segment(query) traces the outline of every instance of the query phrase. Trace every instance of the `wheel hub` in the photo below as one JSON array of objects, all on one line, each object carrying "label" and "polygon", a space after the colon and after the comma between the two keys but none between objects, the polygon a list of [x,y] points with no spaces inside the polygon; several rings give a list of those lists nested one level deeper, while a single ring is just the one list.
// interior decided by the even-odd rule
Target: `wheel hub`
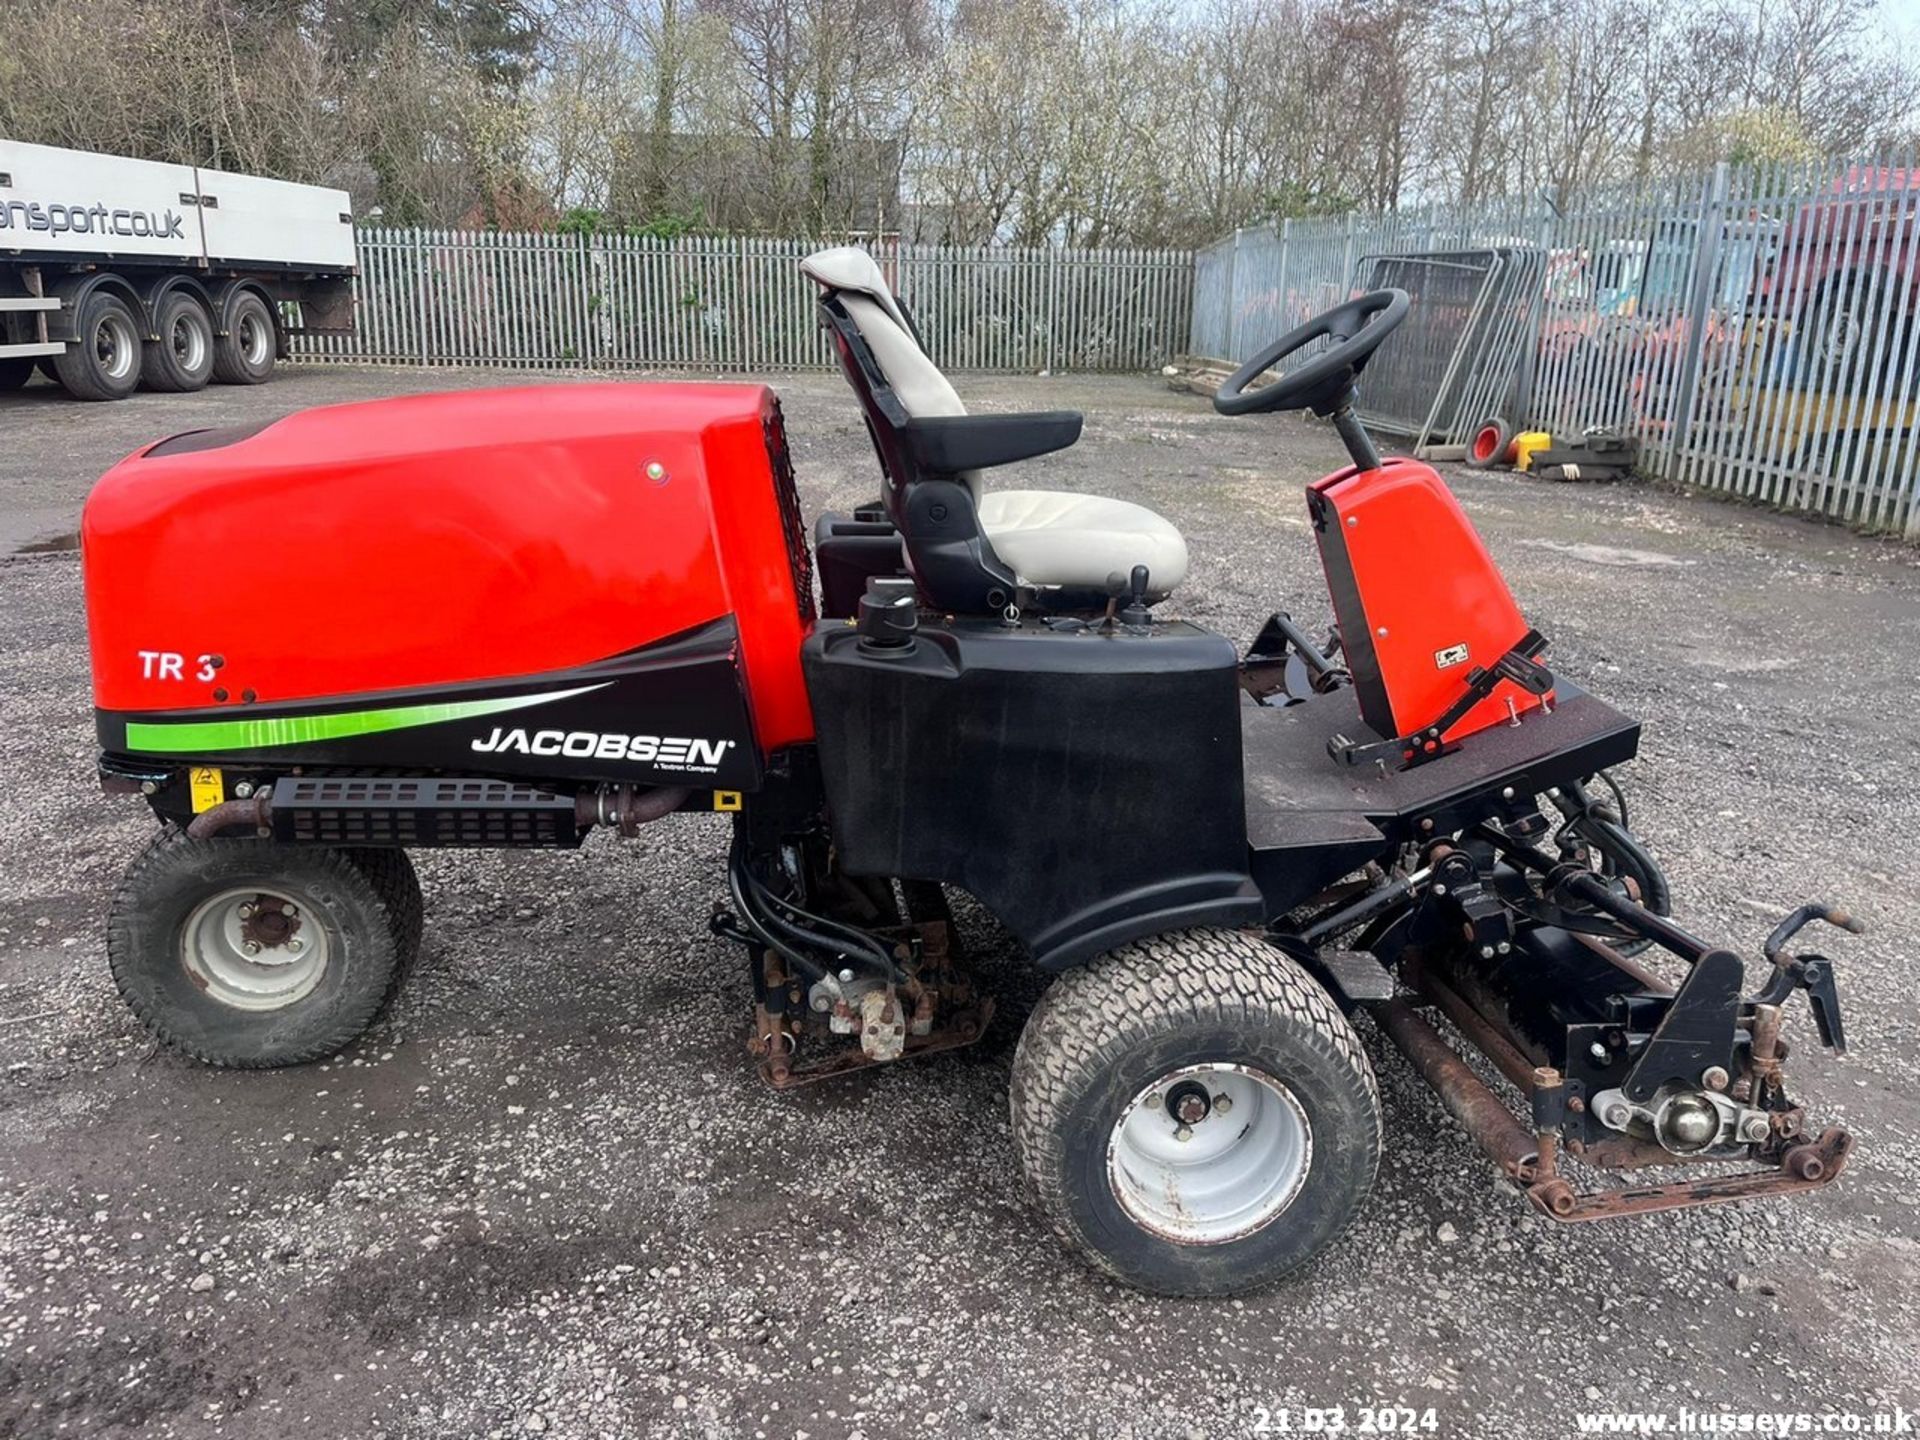
[{"label": "wheel hub", "polygon": [[239,907],[243,942],[249,942],[263,949],[270,949],[287,944],[301,924],[296,906],[275,897],[263,894],[250,904],[243,902]]},{"label": "wheel hub", "polygon": [[1205,1120],[1212,1109],[1212,1099],[1205,1087],[1193,1081],[1183,1081],[1169,1092],[1165,1107],[1178,1123],[1191,1127]]},{"label": "wheel hub", "polygon": [[205,356],[205,340],[200,327],[195,320],[183,315],[175,320],[170,333],[172,352],[180,366],[190,372],[199,370]]},{"label": "wheel hub", "polygon": [[122,322],[115,316],[109,315],[97,324],[94,334],[94,350],[101,369],[110,376],[117,379],[123,377],[131,367],[137,348]]},{"label": "wheel hub", "polygon": [[[211,998],[238,1010],[259,1011],[283,1009],[310,996],[326,974],[332,955],[323,911],[310,899],[271,889],[238,888],[222,891],[200,902],[189,914],[180,932],[181,961],[190,978]],[[303,922],[310,915],[317,921],[310,927]]]},{"label": "wheel hub", "polygon": [[1216,1063],[1184,1067],[1164,1075],[1138,1093],[1116,1120],[1108,1145],[1108,1177],[1114,1198],[1131,1220],[1163,1238],[1188,1245],[1223,1244],[1246,1237],[1275,1220],[1297,1197],[1312,1163],[1312,1131],[1300,1101],[1277,1078],[1250,1066]]},{"label": "wheel hub", "polygon": [[253,315],[246,315],[241,321],[239,327],[239,346],[250,364],[259,364],[265,359],[268,347],[268,331]]}]

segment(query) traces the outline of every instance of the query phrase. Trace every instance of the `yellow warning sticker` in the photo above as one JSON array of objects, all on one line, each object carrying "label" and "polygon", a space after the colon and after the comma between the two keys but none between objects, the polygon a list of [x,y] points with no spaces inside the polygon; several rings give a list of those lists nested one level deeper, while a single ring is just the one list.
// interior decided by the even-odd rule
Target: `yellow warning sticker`
[{"label": "yellow warning sticker", "polygon": [[731,812],[741,810],[743,802],[742,792],[731,790],[714,790],[713,807],[715,811]]},{"label": "yellow warning sticker", "polygon": [[215,767],[191,767],[190,774],[191,805],[194,813],[199,814],[223,802],[225,795],[222,769]]}]

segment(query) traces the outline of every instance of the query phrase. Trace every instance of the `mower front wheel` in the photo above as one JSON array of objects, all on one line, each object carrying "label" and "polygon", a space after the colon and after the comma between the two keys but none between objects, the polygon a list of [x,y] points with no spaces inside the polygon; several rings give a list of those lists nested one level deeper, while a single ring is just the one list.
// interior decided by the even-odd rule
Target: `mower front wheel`
[{"label": "mower front wheel", "polygon": [[1039,1002],[1020,1040],[1012,1077],[1012,1128],[1024,1169],[1057,1232],[1105,1273],[1140,1288],[1167,1294],[1224,1295],[1268,1284],[1311,1260],[1343,1231],[1370,1191],[1382,1142],[1375,1078],[1358,1038],[1324,991],[1294,961],[1255,934],[1228,930],[1195,930],[1162,935],[1122,947],[1057,981]]},{"label": "mower front wheel", "polygon": [[305,1063],[335,1054],[361,1035],[391,996],[406,957],[407,931],[403,883],[395,873],[376,877],[356,855],[334,849],[284,846],[252,839],[193,839],[172,828],[158,836],[129,868],[110,906],[107,950],[115,984],[144,1026],[163,1044],[205,1063],[233,1068],[267,1068]]}]

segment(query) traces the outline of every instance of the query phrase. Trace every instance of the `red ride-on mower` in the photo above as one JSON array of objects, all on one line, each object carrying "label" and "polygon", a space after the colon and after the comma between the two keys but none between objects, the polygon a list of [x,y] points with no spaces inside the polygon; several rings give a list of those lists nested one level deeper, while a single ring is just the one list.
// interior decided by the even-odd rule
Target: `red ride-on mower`
[{"label": "red ride-on mower", "polygon": [[[1379,457],[1351,409],[1356,379],[1408,310],[1401,292],[1370,293],[1281,338],[1229,380],[1215,403],[1228,416],[1306,408],[1333,418],[1355,462],[1306,491],[1336,624],[1323,645],[1275,614],[1246,653],[1176,612],[1187,548],[1168,520],[1117,499],[987,485],[985,475],[1075,442],[1079,414],[968,415],[867,255],[840,249],[805,265],[881,461],[880,501],[803,528],[777,400],[760,386],[601,384],[408,398],[310,411],[253,430],[195,432],[151,446],[112,470],[88,501],[83,540],[104,785],[146,797],[163,824],[114,899],[108,950],[119,988],[156,1036],[214,1065],[279,1066],[330,1055],[357,1037],[393,992],[420,942],[421,898],[405,851],[428,846],[576,847],[595,826],[630,834],[681,812],[728,812],[735,836],[713,932],[741,945],[757,995],[749,1049],[775,1087],[968,1044],[991,1017],[955,939],[944,887],[969,891],[1055,979],[1024,1028],[1012,1074],[1012,1128],[1025,1168],[1058,1230],[1110,1274],[1157,1291],[1223,1294],[1272,1280],[1330,1243],[1368,1193],[1381,1141],[1375,1078],[1349,1015],[1367,1008],[1480,1145],[1544,1215],[1571,1221],[1807,1189],[1835,1178],[1850,1137],[1812,1131],[1783,1087],[1782,1013],[1804,989],[1823,1044],[1843,1045],[1831,964],[1786,946],[1808,921],[1853,922],[1814,904],[1780,923],[1753,988],[1742,956],[1681,929],[1608,769],[1634,757],[1639,725],[1545,667],[1544,650],[1446,485],[1423,463]],[[1523,1098],[1512,1109],[1423,1012],[1436,1011]],[[1584,1190],[1577,1174],[1678,1165],[1688,1173]],[[1677,989],[1630,958],[1651,943],[1686,962]]]}]

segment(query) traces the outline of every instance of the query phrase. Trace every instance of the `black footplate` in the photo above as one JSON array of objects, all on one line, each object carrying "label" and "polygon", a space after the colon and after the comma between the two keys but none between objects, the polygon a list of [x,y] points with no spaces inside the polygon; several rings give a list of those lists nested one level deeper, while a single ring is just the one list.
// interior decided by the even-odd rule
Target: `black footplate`
[{"label": "black footplate", "polygon": [[1363,952],[1329,947],[1310,952],[1301,961],[1348,1011],[1361,1004],[1392,999],[1396,992],[1395,982],[1384,966],[1373,956]]},{"label": "black footplate", "polygon": [[492,847],[575,848],[582,838],[574,799],[506,780],[456,777],[383,777],[331,775],[282,778],[272,784],[271,813],[275,839],[292,843],[418,847]]}]

